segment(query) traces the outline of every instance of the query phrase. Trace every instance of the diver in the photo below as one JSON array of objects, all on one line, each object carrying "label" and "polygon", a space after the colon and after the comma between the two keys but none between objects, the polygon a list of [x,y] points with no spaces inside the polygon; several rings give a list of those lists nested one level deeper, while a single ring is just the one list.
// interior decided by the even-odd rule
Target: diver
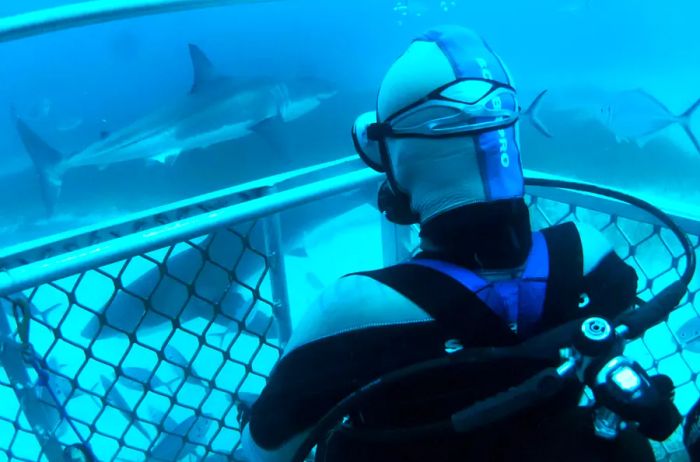
[{"label": "diver", "polygon": [[[387,174],[379,193],[379,208],[392,222],[420,224],[421,252],[408,261],[387,268],[347,275],[323,292],[301,320],[262,393],[244,421],[243,446],[251,461],[289,462],[312,427],[341,399],[386,373],[433,358],[446,357],[464,348],[509,346],[582,316],[614,316],[635,304],[637,275],[614,251],[603,235],[591,226],[569,222],[533,232],[525,198],[518,129],[518,100],[513,81],[502,61],[476,33],[460,26],[437,27],[413,41],[387,72],[379,88],[376,110],[358,117],[352,132],[357,152],[369,166]],[[323,462],[464,461],[655,461],[648,437],[631,426],[613,440],[595,436],[590,409],[579,406],[584,388],[575,382],[546,403],[467,434],[438,434],[392,439],[367,430],[389,426],[406,427],[450,415],[450,411],[503,391],[550,365],[533,358],[446,369],[398,386],[370,401],[318,444],[314,460]],[[673,387],[666,376],[653,376],[666,386],[660,393],[670,402]]]}]

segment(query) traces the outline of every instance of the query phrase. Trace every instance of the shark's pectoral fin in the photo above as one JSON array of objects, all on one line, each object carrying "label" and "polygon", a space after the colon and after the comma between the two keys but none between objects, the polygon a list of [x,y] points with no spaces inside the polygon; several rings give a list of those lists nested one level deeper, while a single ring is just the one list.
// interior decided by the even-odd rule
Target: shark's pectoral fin
[{"label": "shark's pectoral fin", "polygon": [[150,157],[149,160],[153,163],[161,164],[166,165],[172,165],[181,153],[181,149],[170,149],[159,154],[155,156]]},{"label": "shark's pectoral fin", "polygon": [[250,127],[250,130],[264,137],[277,135],[282,130],[284,123],[283,119],[279,114],[265,119],[261,121],[254,124]]},{"label": "shark's pectoral fin", "polygon": [[276,115],[276,116],[265,119],[257,123],[250,127],[251,131],[261,136],[270,147],[274,153],[280,156],[284,159],[291,159],[289,148],[284,132],[285,128],[285,123],[283,119],[280,115]]}]

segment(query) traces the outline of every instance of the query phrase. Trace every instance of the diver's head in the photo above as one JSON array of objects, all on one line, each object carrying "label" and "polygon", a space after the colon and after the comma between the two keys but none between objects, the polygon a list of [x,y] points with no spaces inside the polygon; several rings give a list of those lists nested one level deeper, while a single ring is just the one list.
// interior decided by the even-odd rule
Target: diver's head
[{"label": "diver's head", "polygon": [[379,91],[376,111],[360,115],[353,128],[355,147],[368,165],[387,174],[389,187],[410,202],[416,221],[425,222],[450,210],[467,205],[522,198],[524,189],[517,125],[519,106],[512,80],[504,64],[479,35],[469,29],[455,26],[434,28],[413,41],[406,51],[396,60],[385,75]]}]

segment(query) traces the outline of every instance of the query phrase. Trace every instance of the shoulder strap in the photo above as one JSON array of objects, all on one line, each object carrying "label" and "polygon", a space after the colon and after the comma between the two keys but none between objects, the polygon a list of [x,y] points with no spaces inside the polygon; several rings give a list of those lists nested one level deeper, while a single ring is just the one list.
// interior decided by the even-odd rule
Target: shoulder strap
[{"label": "shoulder strap", "polygon": [[567,222],[562,224],[553,226],[542,230],[549,249],[549,266],[550,274],[546,292],[545,303],[543,311],[543,328],[550,328],[572,319],[579,317],[578,308],[579,297],[583,290],[583,253],[577,229],[574,223]]},{"label": "shoulder strap", "polygon": [[354,274],[370,277],[392,288],[416,304],[433,318],[450,337],[460,339],[464,347],[491,346],[502,346],[515,344],[520,339],[508,327],[506,323],[496,314],[470,289],[456,280],[440,272],[425,266],[409,264],[400,264],[379,270]]},{"label": "shoulder strap", "polygon": [[[478,296],[480,300],[509,325],[515,326],[524,333],[530,333],[533,325],[537,323],[541,316],[545,295],[545,289],[549,271],[549,264],[547,244],[543,235],[538,232],[532,235],[532,246],[522,274],[518,279],[490,282],[468,268],[441,260],[417,258],[408,263],[427,267],[442,273],[458,282]],[[526,289],[523,284],[528,284]]]},{"label": "shoulder strap", "polygon": [[532,238],[532,249],[529,255],[525,270],[522,276],[522,278],[526,280],[531,279],[542,279],[546,280],[549,276],[550,271],[549,264],[549,251],[546,239],[541,232],[534,232]]}]

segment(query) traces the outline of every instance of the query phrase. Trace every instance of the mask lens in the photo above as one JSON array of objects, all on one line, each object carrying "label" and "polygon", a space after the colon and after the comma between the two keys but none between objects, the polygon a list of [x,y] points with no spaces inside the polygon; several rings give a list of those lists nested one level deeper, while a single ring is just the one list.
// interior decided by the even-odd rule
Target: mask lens
[{"label": "mask lens", "polygon": [[391,124],[394,130],[400,132],[418,132],[426,128],[426,121],[430,121],[431,126],[446,124],[450,121],[457,119],[462,112],[459,107],[454,107],[453,103],[447,104],[442,104],[439,100],[434,103],[427,103],[412,110],[396,118]]},{"label": "mask lens", "polygon": [[467,104],[474,104],[480,101],[490,93],[494,89],[494,84],[491,82],[480,80],[463,80],[465,81],[460,81],[448,87],[440,92],[440,95],[445,98],[457,102],[461,102]]},{"label": "mask lens", "polygon": [[519,112],[515,90],[510,86],[487,80],[477,79],[466,79],[456,81],[442,89],[435,92],[389,117],[384,123],[390,125],[391,133],[386,136],[400,137],[421,137],[458,136],[510,126],[517,121]]}]

